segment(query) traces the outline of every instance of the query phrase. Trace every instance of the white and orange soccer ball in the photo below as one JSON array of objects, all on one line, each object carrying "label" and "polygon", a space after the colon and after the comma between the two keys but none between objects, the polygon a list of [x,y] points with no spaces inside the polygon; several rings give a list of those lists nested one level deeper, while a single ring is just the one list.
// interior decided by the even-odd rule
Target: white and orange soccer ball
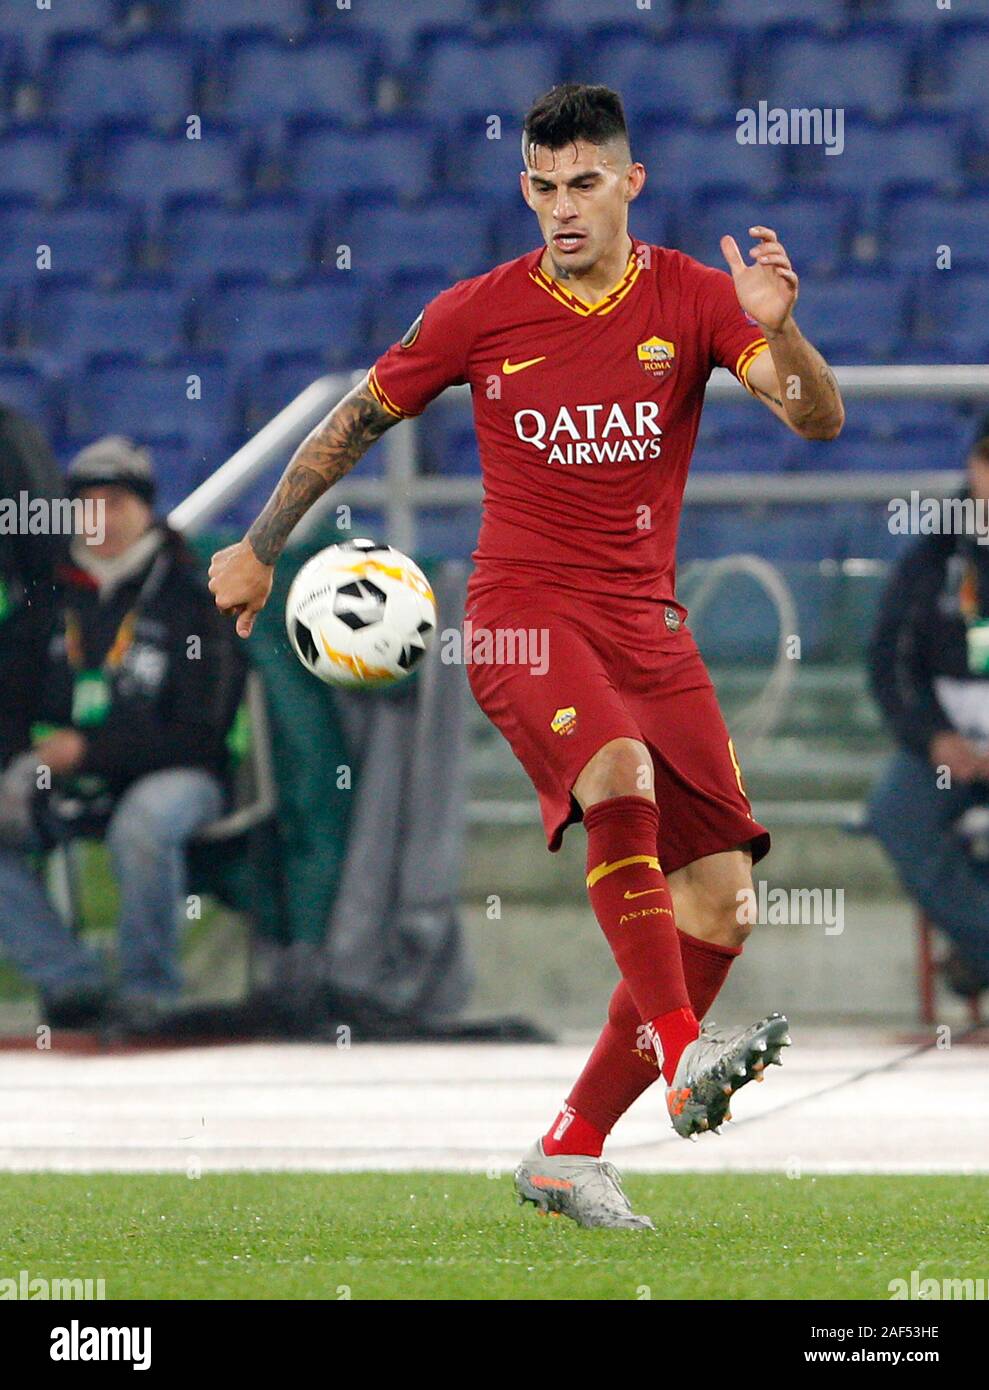
[{"label": "white and orange soccer ball", "polygon": [[436,626],[435,598],[428,581],[417,565],[402,552],[367,539],[356,539],[321,550],[304,564],[292,582],[286,603],[286,623],[290,642],[303,665],[325,683],[350,687],[386,685],[404,679],[423,657]]}]

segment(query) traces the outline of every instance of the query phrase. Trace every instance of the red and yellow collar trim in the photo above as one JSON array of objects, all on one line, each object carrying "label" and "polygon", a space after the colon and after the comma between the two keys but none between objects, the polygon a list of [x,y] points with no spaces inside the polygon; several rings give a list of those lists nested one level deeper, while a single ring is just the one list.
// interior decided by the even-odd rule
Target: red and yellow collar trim
[{"label": "red and yellow collar trim", "polygon": [[641,267],[634,243],[622,278],[603,298],[593,304],[586,303],[566,289],[563,284],[547,275],[540,267],[543,252],[539,253],[529,274],[531,279],[555,299],[582,317],[608,314],[626,297],[640,274]]}]

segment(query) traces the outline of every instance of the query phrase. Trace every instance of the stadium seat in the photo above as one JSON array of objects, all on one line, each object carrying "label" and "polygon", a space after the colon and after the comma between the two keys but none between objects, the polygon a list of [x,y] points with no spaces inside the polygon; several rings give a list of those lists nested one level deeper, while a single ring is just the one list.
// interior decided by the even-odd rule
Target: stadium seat
[{"label": "stadium seat", "polygon": [[269,30],[291,35],[301,34],[312,25],[311,7],[306,0],[178,0],[176,19],[183,30],[211,38],[224,35],[233,31],[250,29]]},{"label": "stadium seat", "polygon": [[982,112],[982,130],[988,130],[985,114],[985,82],[989,52],[989,13],[984,13],[980,19],[966,19],[967,9],[941,28],[925,48],[921,79],[922,90],[940,106],[956,110]]},{"label": "stadium seat", "polygon": [[[902,280],[879,271],[848,273],[847,269],[830,279],[801,274],[798,315],[801,324],[817,347],[831,360],[838,363],[889,357],[895,344],[906,334],[908,325],[907,284]],[[793,249],[794,258],[799,262],[804,254],[799,242]]]},{"label": "stadium seat", "polygon": [[251,127],[266,127],[288,118],[306,115],[332,115],[353,122],[369,114],[372,104],[372,78],[376,69],[376,56],[373,49],[369,52],[367,34],[324,34],[295,43],[273,36],[244,35],[231,38],[224,46],[222,111],[227,117]]},{"label": "stadium seat", "polygon": [[168,269],[179,281],[206,280],[222,275],[266,276],[272,279],[298,276],[313,269],[312,221],[296,200],[276,195],[258,198],[243,206],[231,206],[217,199],[183,198],[169,202],[163,224]]},{"label": "stadium seat", "polygon": [[132,437],[161,438],[168,436],[220,453],[235,424],[230,386],[222,355],[185,354],[151,363],[132,355],[101,355],[90,360],[83,371],[68,383],[65,396],[65,428],[67,436],[83,441],[103,433],[119,433]]},{"label": "stadium seat", "polygon": [[[517,112],[503,111],[496,107],[489,114],[481,113],[462,120],[452,128],[443,143],[444,156],[443,185],[462,190],[496,194],[510,199],[519,187],[519,175],[523,167],[521,151],[521,115]],[[500,123],[496,126],[490,122],[494,115]]]},{"label": "stadium seat", "polygon": [[479,475],[480,462],[476,436],[473,429],[473,418],[470,399],[467,395],[442,397],[428,407],[428,427],[419,430],[419,444],[422,451],[424,472],[444,475]]},{"label": "stadium seat", "polygon": [[371,353],[378,355],[400,339],[429,302],[452,283],[451,277],[445,273],[429,275],[416,271],[409,273],[398,273],[389,280],[383,293],[375,297],[374,314],[369,343]]},{"label": "stadium seat", "polygon": [[293,400],[305,389],[329,370],[324,354],[311,352],[290,352],[266,355],[242,372],[238,390],[243,406],[243,412],[247,433],[252,435]]},{"label": "stadium seat", "polygon": [[702,189],[723,186],[741,187],[758,196],[777,190],[785,181],[785,159],[782,147],[766,145],[740,145],[736,137],[738,128],[734,120],[713,126],[686,125],[682,120],[642,120],[632,131],[634,153],[647,169],[647,188],[684,198]]},{"label": "stadium seat", "polygon": [[801,145],[793,150],[795,174],[799,180],[855,195],[858,204],[859,226],[874,229],[882,194],[891,187],[910,184],[957,185],[961,178],[960,163],[964,133],[959,119],[928,113],[916,113],[883,123],[849,116],[844,125],[844,148],[839,156],[829,156],[821,146]]},{"label": "stadium seat", "polygon": [[329,364],[339,365],[359,360],[366,352],[366,315],[363,293],[350,274],[342,273],[309,279],[297,285],[275,286],[253,280],[231,279],[220,283],[216,289],[204,297],[197,319],[197,337],[203,347],[225,351],[241,363],[267,353],[308,351],[324,354]]},{"label": "stadium seat", "polygon": [[29,67],[36,70],[40,67],[43,54],[53,38],[64,34],[98,36],[104,36],[113,31],[120,19],[120,5],[117,0],[70,0],[69,4],[54,3],[42,9],[32,0],[9,0],[0,10],[0,35],[15,35],[25,50]]},{"label": "stadium seat", "polygon": [[[50,274],[94,279],[120,276],[129,270],[136,241],[138,221],[131,207],[115,200],[79,198],[45,210],[34,203],[21,201],[0,203],[0,283],[31,285]],[[38,268],[38,253],[42,245],[50,248],[50,266]]]},{"label": "stadium seat", "polygon": [[523,113],[537,96],[552,86],[561,77],[561,58],[564,46],[560,34],[532,26],[524,30],[508,29],[488,39],[478,39],[465,30],[434,31],[424,35],[416,46],[415,67],[421,79],[414,92],[415,100],[424,113],[442,112],[452,118],[468,112],[491,113],[506,109]]},{"label": "stadium seat", "polygon": [[857,399],[846,404],[850,423],[869,432],[874,437],[891,439],[907,437],[917,432],[926,433],[939,432],[957,442],[960,449],[964,450],[973,434],[973,425],[954,402],[913,398]]},{"label": "stadium seat", "polygon": [[[380,281],[403,270],[433,275],[446,274],[449,283],[485,271],[491,265],[490,208],[479,199],[454,195],[438,195],[411,206],[398,206],[391,200],[354,197],[346,209],[342,224],[345,242],[352,247],[352,269],[364,280]],[[331,229],[331,241],[335,243],[340,226]],[[323,259],[331,262],[332,244]]]},{"label": "stadium seat", "polygon": [[[406,67],[422,32],[430,28],[454,26],[468,28],[487,18],[490,7],[481,0],[415,0],[415,4],[402,4],[392,0],[356,0],[353,10],[342,14],[348,24],[356,23],[363,29],[373,31],[382,44],[388,67],[394,72]],[[335,0],[331,0],[324,10],[330,23],[341,18],[342,13],[335,8]]]},{"label": "stadium seat", "polygon": [[101,137],[99,162],[102,186],[119,197],[144,204],[155,217],[166,200],[180,195],[235,196],[241,188],[245,150],[244,135],[230,127],[207,120],[203,126],[201,139],[188,139],[185,133],[166,134],[128,125],[109,128]]},{"label": "stadium seat", "polygon": [[936,272],[926,278],[919,295],[919,313],[914,335],[918,342],[938,348],[956,362],[984,362],[989,354],[989,280],[983,273],[953,270]]},{"label": "stadium seat", "polygon": [[726,268],[720,248],[720,238],[727,233],[734,236],[746,261],[751,243],[747,228],[759,223],[773,228],[800,264],[801,273],[831,274],[843,264],[849,214],[848,202],[839,195],[829,193],[811,194],[792,193],[771,199],[715,192],[698,194],[684,214],[680,235],[681,248],[707,264]]},{"label": "stadium seat", "polygon": [[563,28],[575,29],[581,33],[589,27],[625,23],[633,10],[637,24],[650,30],[661,30],[672,24],[678,16],[675,0],[651,0],[648,8],[638,9],[627,0],[543,0],[539,19]]},{"label": "stadium seat", "polygon": [[222,463],[237,446],[237,440],[226,441],[220,448],[208,450],[184,438],[170,435],[159,436],[143,431],[137,435],[137,440],[151,451],[156,480],[156,511],[163,516],[181,502]]},{"label": "stadium seat", "polygon": [[884,202],[881,250],[884,260],[898,269],[921,271],[938,269],[939,248],[950,248],[952,270],[989,268],[989,187],[980,191],[949,199],[932,191],[924,194],[909,192],[891,194]]},{"label": "stadium seat", "polygon": [[53,40],[43,79],[50,113],[70,126],[89,128],[106,121],[135,119],[170,124],[182,121],[197,108],[195,95],[199,53],[194,41],[176,36],[144,35],[112,46],[92,37],[64,37]]},{"label": "stadium seat", "polygon": [[861,111],[884,118],[900,112],[906,100],[912,55],[911,32],[894,25],[866,24],[853,27],[836,37],[811,27],[795,26],[767,31],[764,45],[766,53],[759,89],[772,107],[795,108],[841,108],[848,112]]},{"label": "stadium seat", "polygon": [[417,554],[443,559],[467,560],[477,544],[480,521],[480,509],[476,503],[462,506],[441,508],[424,508],[420,513],[417,525]]},{"label": "stadium seat", "polygon": [[864,0],[864,7],[871,18],[894,20],[903,24],[933,26],[941,24],[953,26],[961,16],[962,12],[966,15],[982,12],[989,15],[989,7],[984,0],[967,0],[964,6],[956,4],[947,9],[940,6],[936,0],[870,0]]},{"label": "stadium seat", "polygon": [[745,4],[738,4],[731,0],[709,0],[704,7],[704,13],[735,29],[763,28],[773,24],[790,22],[797,11],[801,21],[811,22],[823,28],[836,28],[844,24],[849,16],[844,0],[802,0],[798,8],[789,0],[745,0]]},{"label": "stadium seat", "polygon": [[50,435],[53,426],[51,391],[42,371],[32,363],[8,356],[0,355],[0,406],[13,409],[23,414]]},{"label": "stadium seat", "polygon": [[945,435],[940,431],[914,431],[909,435],[893,439],[875,437],[866,430],[847,425],[838,439],[830,441],[813,441],[791,437],[788,443],[786,466],[788,471],[805,472],[817,470],[852,472],[880,472],[948,470],[962,466],[956,439]]},{"label": "stadium seat", "polygon": [[384,118],[359,129],[329,120],[304,120],[292,123],[283,159],[293,189],[305,199],[325,203],[351,193],[390,194],[411,198],[423,195],[431,186],[434,164],[435,132],[428,122],[415,118]]},{"label": "stadium seat", "polygon": [[111,290],[57,281],[42,283],[35,292],[28,319],[32,341],[59,364],[73,364],[97,353],[129,351],[152,357],[177,350],[183,342],[184,307],[172,284],[158,277],[147,282],[134,281]]},{"label": "stadium seat", "polygon": [[664,37],[645,35],[637,24],[598,30],[592,52],[583,45],[567,76],[575,80],[602,82],[619,90],[627,111],[632,118],[644,113],[668,114],[679,112],[690,113],[694,119],[734,112],[738,105],[738,74],[735,43],[729,33],[709,30],[683,30]]},{"label": "stadium seat", "polygon": [[34,126],[8,128],[0,134],[0,199],[23,196],[52,200],[65,195],[71,188],[69,144],[52,127]]}]

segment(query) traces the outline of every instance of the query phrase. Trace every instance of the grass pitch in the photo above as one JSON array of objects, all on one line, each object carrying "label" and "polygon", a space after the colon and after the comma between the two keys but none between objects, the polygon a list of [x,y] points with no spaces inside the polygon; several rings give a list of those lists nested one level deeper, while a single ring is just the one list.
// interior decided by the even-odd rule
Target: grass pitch
[{"label": "grass pitch", "polygon": [[348,1173],[208,1173],[195,1180],[182,1175],[6,1174],[0,1180],[0,1278],[16,1277],[23,1268],[33,1277],[104,1279],[107,1299],[665,1299],[889,1299],[889,1282],[919,1268],[924,1278],[989,1278],[989,1176],[921,1176],[631,1175],[625,1183],[635,1209],[652,1215],[657,1232],[588,1231],[515,1205],[510,1175]]}]

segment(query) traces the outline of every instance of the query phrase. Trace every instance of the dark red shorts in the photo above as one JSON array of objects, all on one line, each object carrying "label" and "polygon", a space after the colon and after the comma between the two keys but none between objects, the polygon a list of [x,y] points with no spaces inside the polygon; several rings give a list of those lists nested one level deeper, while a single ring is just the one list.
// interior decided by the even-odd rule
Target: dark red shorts
[{"label": "dark red shorts", "polygon": [[591,604],[579,594],[542,587],[477,584],[471,583],[465,617],[465,650],[469,683],[480,707],[508,741],[536,788],[549,849],[558,850],[566,826],[582,818],[571,788],[590,758],[604,745],[617,738],[639,739],[651,749],[660,819],[659,858],[667,874],[706,855],[748,843],[755,863],[769,851],[770,835],[752,816],[735,753],[702,658],[677,606],[654,601],[596,596]]}]

